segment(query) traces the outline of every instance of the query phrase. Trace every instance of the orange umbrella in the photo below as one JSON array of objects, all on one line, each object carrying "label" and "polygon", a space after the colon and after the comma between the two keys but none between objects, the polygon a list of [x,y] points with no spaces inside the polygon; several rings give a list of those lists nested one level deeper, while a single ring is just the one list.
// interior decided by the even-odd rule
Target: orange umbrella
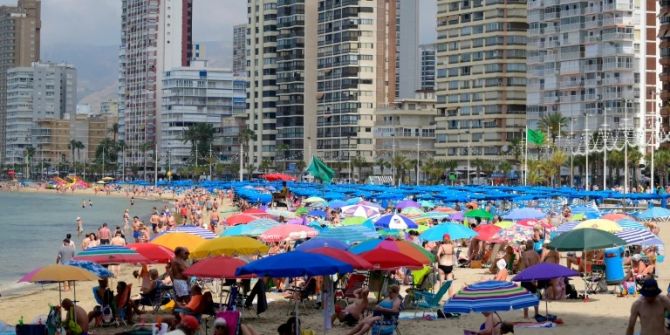
[{"label": "orange umbrella", "polygon": [[624,219],[634,220],[633,218],[628,215],[621,213],[609,213],[611,214],[606,214],[601,217],[601,219],[605,219],[613,221],[618,221]]},{"label": "orange umbrella", "polygon": [[236,214],[226,218],[226,224],[230,226],[249,223],[250,222],[259,219],[260,217],[254,215],[246,214]]}]

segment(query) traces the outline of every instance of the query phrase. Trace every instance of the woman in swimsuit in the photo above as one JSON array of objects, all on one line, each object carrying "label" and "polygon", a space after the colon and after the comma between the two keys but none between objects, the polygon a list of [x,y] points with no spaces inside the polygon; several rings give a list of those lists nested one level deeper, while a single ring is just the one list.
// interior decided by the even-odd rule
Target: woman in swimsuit
[{"label": "woman in swimsuit", "polygon": [[402,301],[399,294],[399,286],[394,285],[389,287],[388,296],[377,305],[373,310],[373,315],[363,319],[346,335],[362,335],[368,332],[376,322],[397,315],[400,311]]},{"label": "woman in swimsuit", "polygon": [[439,247],[437,251],[438,265],[440,282],[453,278],[452,272],[453,272],[454,247],[449,234],[443,234],[443,243]]}]

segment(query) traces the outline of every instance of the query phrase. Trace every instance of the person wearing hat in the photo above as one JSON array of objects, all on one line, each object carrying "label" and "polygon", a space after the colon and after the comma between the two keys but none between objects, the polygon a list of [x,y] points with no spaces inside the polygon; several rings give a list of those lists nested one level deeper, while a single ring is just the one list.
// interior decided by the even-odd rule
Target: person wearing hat
[{"label": "person wearing hat", "polygon": [[194,335],[200,327],[199,321],[195,317],[191,315],[182,315],[181,320],[176,329],[165,334],[168,335]]},{"label": "person wearing hat", "polygon": [[670,299],[666,296],[659,294],[662,292],[655,279],[646,279],[638,293],[642,296],[633,303],[626,333],[626,335],[633,335],[636,322],[639,316],[640,322],[640,330],[639,334],[643,335],[652,334],[665,334],[665,312],[670,310]]}]

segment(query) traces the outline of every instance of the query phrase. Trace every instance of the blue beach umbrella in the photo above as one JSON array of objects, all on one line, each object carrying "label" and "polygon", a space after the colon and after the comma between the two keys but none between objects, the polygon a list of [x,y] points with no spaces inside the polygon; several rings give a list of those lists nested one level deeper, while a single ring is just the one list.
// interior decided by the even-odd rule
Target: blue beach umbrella
[{"label": "blue beach umbrella", "polygon": [[637,215],[638,218],[642,220],[646,220],[665,219],[670,218],[670,210],[660,207],[652,207],[643,211]]},{"label": "blue beach umbrella", "polygon": [[444,313],[494,312],[525,308],[538,305],[539,301],[537,296],[518,286],[511,282],[503,281],[485,281],[466,286],[446,302],[443,309]]},{"label": "blue beach umbrella", "polygon": [[338,240],[347,244],[351,244],[379,237],[379,234],[374,230],[362,225],[356,226],[350,226],[334,227],[326,229],[320,232],[319,237],[322,238],[333,239]]},{"label": "blue beach umbrella", "polygon": [[339,240],[328,238],[317,237],[304,242],[299,245],[296,249],[300,251],[306,251],[317,248],[326,247],[339,249],[344,250],[348,249],[348,245],[344,243]]},{"label": "blue beach umbrella", "polygon": [[273,220],[265,219],[259,219],[251,222],[245,225],[239,225],[225,229],[219,236],[260,236],[264,232],[269,229],[279,224],[279,223]]},{"label": "blue beach umbrella", "polygon": [[93,273],[97,276],[103,279],[108,278],[114,277],[114,275],[111,271],[99,264],[90,261],[76,260],[71,260],[66,264],[69,265],[79,267],[89,271]]},{"label": "blue beach umbrella", "polygon": [[254,274],[261,276],[267,276],[276,278],[285,277],[318,276],[348,273],[354,271],[351,265],[327,256],[299,251],[292,251],[263,258],[238,268],[236,272],[237,275]]},{"label": "blue beach umbrella", "polygon": [[412,220],[405,216],[398,214],[389,214],[380,217],[376,222],[375,220],[375,226],[384,228],[399,229],[418,228],[418,225]]},{"label": "blue beach umbrella", "polygon": [[461,224],[451,223],[445,223],[434,226],[423,232],[420,236],[424,241],[442,241],[445,234],[449,234],[452,240],[467,239],[477,236],[477,232]]},{"label": "blue beach umbrella", "polygon": [[513,220],[536,219],[540,219],[546,217],[545,213],[538,209],[525,207],[526,208],[518,208],[514,209],[505,215],[503,215],[503,218],[509,220]]},{"label": "blue beach umbrella", "polygon": [[328,207],[335,209],[339,209],[340,208],[348,205],[348,203],[342,200],[337,199],[329,202],[328,203]]},{"label": "blue beach umbrella", "polygon": [[175,233],[179,232],[186,233],[194,235],[201,237],[205,239],[212,239],[217,237],[217,235],[208,230],[198,226],[190,225],[186,225],[182,226],[178,226],[172,229],[165,231],[164,234],[171,233]]},{"label": "blue beach umbrella", "polygon": [[312,209],[314,210],[310,210],[307,214],[308,216],[312,216],[316,217],[325,218],[326,216],[326,212],[322,210]]}]

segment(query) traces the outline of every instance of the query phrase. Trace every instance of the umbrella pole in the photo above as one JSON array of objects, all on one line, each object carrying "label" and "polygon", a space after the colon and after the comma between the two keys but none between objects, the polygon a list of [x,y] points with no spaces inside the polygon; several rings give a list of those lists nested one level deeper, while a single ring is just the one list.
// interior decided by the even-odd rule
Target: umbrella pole
[{"label": "umbrella pole", "polygon": [[58,282],[58,286],[59,296],[58,305],[60,305],[62,301],[61,283],[62,282]]}]

